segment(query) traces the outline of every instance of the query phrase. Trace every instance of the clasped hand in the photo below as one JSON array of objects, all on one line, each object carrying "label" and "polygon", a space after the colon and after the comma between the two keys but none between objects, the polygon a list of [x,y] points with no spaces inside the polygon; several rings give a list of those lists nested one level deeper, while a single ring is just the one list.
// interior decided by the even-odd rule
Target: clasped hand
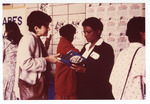
[{"label": "clasped hand", "polygon": [[85,73],[86,69],[85,66],[80,66],[73,64],[71,65],[73,66],[69,67],[77,72]]}]

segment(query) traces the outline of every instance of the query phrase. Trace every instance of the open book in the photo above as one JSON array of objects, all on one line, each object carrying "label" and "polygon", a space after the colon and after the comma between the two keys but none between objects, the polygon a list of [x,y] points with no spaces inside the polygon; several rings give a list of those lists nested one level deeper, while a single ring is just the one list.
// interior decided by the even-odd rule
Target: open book
[{"label": "open book", "polygon": [[60,58],[58,59],[61,61],[69,65],[70,66],[72,66],[72,64],[80,65],[84,64],[82,63],[87,59],[85,58],[79,54],[72,50],[70,51],[65,55],[64,55]]}]

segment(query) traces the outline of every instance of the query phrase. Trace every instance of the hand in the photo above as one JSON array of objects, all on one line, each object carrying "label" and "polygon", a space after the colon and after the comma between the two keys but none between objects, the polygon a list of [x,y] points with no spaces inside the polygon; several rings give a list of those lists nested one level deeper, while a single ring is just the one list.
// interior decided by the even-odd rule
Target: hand
[{"label": "hand", "polygon": [[69,67],[77,72],[85,73],[86,71],[86,70],[85,66],[80,66],[73,64],[71,65],[73,66]]},{"label": "hand", "polygon": [[57,59],[60,55],[61,54],[55,54],[57,55],[53,55],[46,57],[45,58],[47,62],[48,60],[48,62],[56,64],[57,63],[63,63],[61,61]]}]

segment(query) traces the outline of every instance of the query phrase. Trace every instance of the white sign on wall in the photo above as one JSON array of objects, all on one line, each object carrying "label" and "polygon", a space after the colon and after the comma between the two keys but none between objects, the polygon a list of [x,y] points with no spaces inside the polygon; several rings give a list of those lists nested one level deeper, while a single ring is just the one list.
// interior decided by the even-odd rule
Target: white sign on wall
[{"label": "white sign on wall", "polygon": [[4,36],[5,29],[5,25],[8,21],[12,21],[16,23],[17,23],[18,27],[19,25],[20,30],[23,35],[26,33],[26,26],[27,28],[26,21],[26,8],[24,7],[20,8],[16,8],[8,9],[3,9],[3,23],[2,21],[3,29],[3,34]]}]

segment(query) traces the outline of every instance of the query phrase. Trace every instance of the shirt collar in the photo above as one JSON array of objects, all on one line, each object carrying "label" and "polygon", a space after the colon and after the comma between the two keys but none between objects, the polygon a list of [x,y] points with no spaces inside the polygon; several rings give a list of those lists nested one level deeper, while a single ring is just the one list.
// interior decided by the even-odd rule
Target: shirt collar
[{"label": "shirt collar", "polygon": [[71,44],[72,43],[65,38],[64,37],[60,37],[60,41],[63,41],[63,43],[67,43]]},{"label": "shirt collar", "polygon": [[129,44],[129,47],[139,47],[143,46],[143,44],[138,42],[133,42]]},{"label": "shirt collar", "polygon": [[[95,46],[100,46],[102,44],[103,40],[101,37],[95,44],[94,46],[97,45]],[[89,48],[91,44],[90,42],[85,46],[86,49],[90,49]]]},{"label": "shirt collar", "polygon": [[34,32],[30,32],[30,33],[38,38],[36,34]]},{"label": "shirt collar", "polygon": [[103,40],[101,37],[96,43],[96,44],[94,45],[99,46],[102,44]]}]

